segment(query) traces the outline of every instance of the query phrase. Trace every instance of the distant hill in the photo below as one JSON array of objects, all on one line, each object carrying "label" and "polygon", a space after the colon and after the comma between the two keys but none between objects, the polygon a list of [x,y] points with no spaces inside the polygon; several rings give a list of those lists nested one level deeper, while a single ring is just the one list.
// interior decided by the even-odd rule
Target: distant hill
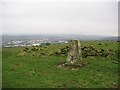
[{"label": "distant hill", "polygon": [[120,41],[120,35],[119,37],[115,36],[117,37],[111,37],[103,38],[103,40],[107,40],[114,41]]},{"label": "distant hill", "polygon": [[117,36],[113,36],[101,35],[86,35],[72,34],[47,34],[49,35],[45,34],[40,34],[42,35],[18,35],[14,36],[16,35],[12,36],[13,35],[9,36],[11,35],[7,36],[9,35],[3,35],[2,38],[3,42],[5,40],[24,40],[39,39],[47,38],[51,39],[60,40],[58,39],[65,40],[75,39],[82,40],[107,40],[118,41],[118,37]]}]

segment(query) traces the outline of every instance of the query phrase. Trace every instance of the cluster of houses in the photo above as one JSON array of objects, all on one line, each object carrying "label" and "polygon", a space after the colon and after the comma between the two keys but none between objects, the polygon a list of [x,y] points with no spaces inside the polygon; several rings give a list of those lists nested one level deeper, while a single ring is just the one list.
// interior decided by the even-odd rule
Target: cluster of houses
[{"label": "cluster of houses", "polygon": [[23,40],[14,41],[10,40],[12,41],[3,41],[2,43],[2,47],[7,47],[5,48],[12,47],[20,47],[31,46],[35,46],[46,45],[60,43],[68,43],[68,41],[59,40],[57,41],[51,41],[37,40],[28,40],[24,41],[26,40],[21,41]]}]

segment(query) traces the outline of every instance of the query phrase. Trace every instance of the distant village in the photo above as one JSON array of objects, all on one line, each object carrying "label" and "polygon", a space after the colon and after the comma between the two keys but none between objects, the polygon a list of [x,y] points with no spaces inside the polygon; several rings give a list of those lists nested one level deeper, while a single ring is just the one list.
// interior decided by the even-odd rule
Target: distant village
[{"label": "distant village", "polygon": [[66,40],[52,40],[45,38],[41,39],[37,39],[33,40],[35,39],[27,40],[6,40],[2,41],[2,47],[10,48],[11,47],[21,47],[30,46],[34,46],[47,45],[61,43],[68,43],[68,41]]},{"label": "distant village", "polygon": [[37,36],[32,35],[34,36],[3,36],[2,39],[2,44],[0,41],[0,48],[1,46],[4,47],[8,48],[11,47],[18,47],[33,46],[48,45],[53,44],[68,43],[69,40],[73,39],[77,39],[82,41],[82,40],[86,41],[84,40],[102,40],[103,42],[103,40],[107,41],[105,40],[112,41],[118,41],[120,40],[119,37],[115,37],[99,36],[87,36],[81,35],[83,36],[79,35],[74,36],[76,35],[68,35],[54,36],[56,35],[51,36],[47,35]]}]

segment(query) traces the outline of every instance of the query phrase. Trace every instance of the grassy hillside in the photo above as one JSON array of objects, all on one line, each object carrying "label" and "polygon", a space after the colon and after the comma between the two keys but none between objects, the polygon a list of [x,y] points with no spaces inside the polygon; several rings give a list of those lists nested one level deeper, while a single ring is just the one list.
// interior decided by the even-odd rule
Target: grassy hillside
[{"label": "grassy hillside", "polygon": [[[68,47],[68,44],[58,44],[46,46],[31,47],[27,47],[7,48],[3,48],[2,51],[2,67],[3,71],[2,75],[3,83],[3,88],[53,88],[113,88],[117,87],[118,83],[118,42],[110,42],[106,41],[102,42],[98,41],[91,41],[83,42],[82,40],[81,45],[83,47],[91,46],[93,47],[99,51],[103,49],[104,52],[108,52],[110,54],[106,56],[99,56],[102,54],[98,54],[97,56],[88,55],[87,57],[83,57],[83,62],[84,60],[85,65],[76,70],[70,69],[72,70],[69,70],[65,68],[61,68],[59,67],[60,63],[65,62],[66,60],[66,54],[67,52],[66,47]],[[83,53],[86,54],[87,52]],[[82,52],[84,52],[83,49]]]}]

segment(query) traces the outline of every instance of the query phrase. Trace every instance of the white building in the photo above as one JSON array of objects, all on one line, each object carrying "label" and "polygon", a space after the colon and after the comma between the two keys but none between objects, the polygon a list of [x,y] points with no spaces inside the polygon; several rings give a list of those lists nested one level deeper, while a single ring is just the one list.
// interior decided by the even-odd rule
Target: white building
[{"label": "white building", "polygon": [[31,44],[34,46],[39,46],[41,44],[38,43],[36,44]]}]

